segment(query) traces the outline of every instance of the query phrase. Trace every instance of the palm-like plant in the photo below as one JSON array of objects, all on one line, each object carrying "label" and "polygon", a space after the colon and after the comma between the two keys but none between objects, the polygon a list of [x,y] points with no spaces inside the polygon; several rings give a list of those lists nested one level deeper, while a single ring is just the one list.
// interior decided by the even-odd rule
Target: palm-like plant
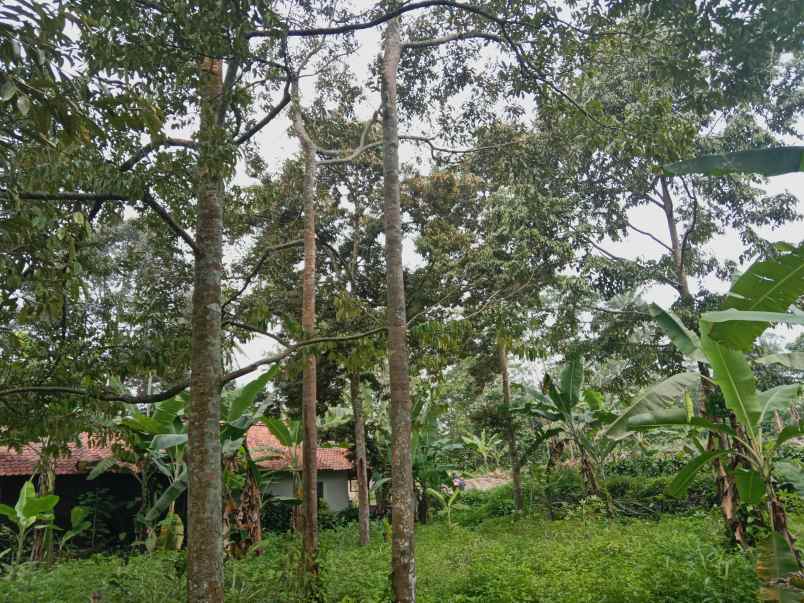
[{"label": "palm-like plant", "polygon": [[[772,533],[771,548],[779,559],[783,555],[782,548],[787,547],[787,556],[795,560],[795,569],[802,567],[794,539],[788,528],[786,514],[773,485],[777,460],[781,448],[793,438],[804,435],[804,422],[786,427],[773,438],[764,425],[774,410],[784,410],[801,397],[802,384],[783,385],[766,391],[756,391],[756,380],[745,353],[772,322],[804,323],[804,313],[787,313],[788,308],[804,293],[804,244],[797,247],[781,246],[779,256],[753,264],[735,283],[718,311],[704,313],[699,322],[699,335],[687,329],[675,315],[654,305],[650,312],[678,349],[693,360],[708,364],[714,373],[712,377],[703,377],[701,392],[705,402],[714,387],[718,388],[727,409],[733,413],[736,422],[732,425],[714,422],[699,412],[688,393],[684,397],[686,405],[651,405],[640,399],[613,424],[618,432],[677,426],[687,427],[698,453],[680,472],[670,487],[670,494],[682,494],[696,473],[715,458],[732,458],[738,494],[744,503],[754,505],[766,504]],[[725,434],[720,446],[706,449],[696,435],[701,430]],[[795,357],[784,357],[785,362],[796,363]]]},{"label": "palm-like plant", "polygon": [[614,511],[612,502],[605,488],[601,473],[604,462],[616,445],[616,441],[601,436],[601,429],[613,419],[614,415],[603,407],[604,398],[600,392],[591,388],[583,389],[584,369],[582,358],[576,354],[571,354],[561,372],[557,384],[549,375],[545,375],[541,392],[522,386],[524,394],[514,407],[515,412],[526,413],[540,420],[536,443],[540,444],[550,437],[560,436],[572,442],[579,453],[581,470],[589,494],[597,496],[606,501],[610,512]]}]

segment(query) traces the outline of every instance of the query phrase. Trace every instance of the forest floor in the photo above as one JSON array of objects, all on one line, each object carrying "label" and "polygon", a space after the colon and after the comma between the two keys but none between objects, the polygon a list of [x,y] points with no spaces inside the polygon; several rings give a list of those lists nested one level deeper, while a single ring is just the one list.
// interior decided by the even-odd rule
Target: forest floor
[{"label": "forest floor", "polygon": [[[657,520],[612,520],[596,515],[576,514],[564,520],[549,521],[540,516],[490,518],[472,527],[448,526],[444,520],[418,527],[416,545],[418,602],[423,603],[743,603],[756,602],[756,580],[751,557],[724,547],[720,519],[715,513],[700,512],[690,515],[664,516]],[[167,603],[185,600],[185,557],[180,553],[145,556],[102,556],[59,563],[52,569],[24,569],[17,581],[0,580],[0,603],[87,603],[92,593],[101,593],[103,603]],[[385,527],[379,522],[373,525],[372,544],[359,548],[355,524],[321,532],[321,594],[324,601],[343,603],[376,603],[388,601],[390,545],[383,538]],[[227,602],[301,602],[297,588],[298,540],[281,535],[271,539],[266,555],[226,563]]]}]

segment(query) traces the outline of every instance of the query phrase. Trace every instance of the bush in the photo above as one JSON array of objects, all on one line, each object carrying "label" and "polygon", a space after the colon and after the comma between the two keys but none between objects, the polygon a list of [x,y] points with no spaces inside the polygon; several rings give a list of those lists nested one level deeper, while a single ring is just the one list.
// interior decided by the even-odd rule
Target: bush
[{"label": "bush", "polygon": [[280,501],[273,498],[268,498],[263,504],[261,516],[263,531],[273,533],[284,533],[292,530],[292,516],[294,504],[287,501]]},{"label": "bush", "polygon": [[606,466],[606,473],[609,475],[615,475],[641,477],[654,477],[670,475],[675,475],[685,464],[685,460],[674,455],[670,456],[666,455],[645,454],[635,457],[630,457],[610,463]]}]

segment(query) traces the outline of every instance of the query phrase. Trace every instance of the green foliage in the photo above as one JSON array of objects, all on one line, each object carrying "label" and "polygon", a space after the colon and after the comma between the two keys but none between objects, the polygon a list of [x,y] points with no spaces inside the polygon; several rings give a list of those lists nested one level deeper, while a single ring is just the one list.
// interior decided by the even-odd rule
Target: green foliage
[{"label": "green foliage", "polygon": [[74,538],[89,530],[92,526],[92,522],[88,520],[92,512],[90,508],[80,506],[76,506],[71,509],[70,518],[70,527],[63,535],[59,544],[60,553],[68,543]]},{"label": "green foliage", "polygon": [[[632,520],[617,522],[592,518],[552,522],[535,519],[494,518],[469,529],[456,526],[450,531],[441,523],[421,527],[417,533],[418,600],[424,603],[467,603],[541,601],[560,601],[564,603],[622,603],[626,601],[649,601],[653,603],[754,603],[757,584],[750,559],[724,548],[717,524],[709,515],[694,517],[666,517],[656,521]],[[101,593],[105,602],[120,603],[179,602],[185,600],[183,554],[159,554],[147,557],[133,556],[126,561],[115,557],[98,557],[59,564],[50,572],[37,571],[21,581],[0,583],[0,599],[20,603],[57,600],[66,603],[85,603],[92,592]],[[371,546],[359,548],[353,526],[321,533],[321,567],[325,602],[379,603],[386,600],[388,546],[375,525]],[[288,579],[297,540],[271,537],[265,540],[263,555],[226,563],[227,602],[252,602],[301,603],[290,591]]]},{"label": "green foliage", "polygon": [[120,514],[130,512],[125,503],[114,496],[108,488],[93,488],[82,493],[78,498],[78,506],[89,511],[85,519],[90,525],[87,529],[82,531],[74,537],[73,543],[80,549],[86,549],[93,552],[114,550],[122,544],[121,535],[114,531],[115,518]]}]

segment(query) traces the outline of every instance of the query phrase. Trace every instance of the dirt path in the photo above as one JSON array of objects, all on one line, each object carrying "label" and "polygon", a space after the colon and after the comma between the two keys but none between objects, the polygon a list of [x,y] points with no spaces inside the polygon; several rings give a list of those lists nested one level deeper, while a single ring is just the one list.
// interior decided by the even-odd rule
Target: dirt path
[{"label": "dirt path", "polygon": [[502,474],[496,473],[494,474],[466,479],[465,480],[465,489],[468,491],[475,490],[479,490],[483,491],[492,489],[510,482],[510,478]]}]

